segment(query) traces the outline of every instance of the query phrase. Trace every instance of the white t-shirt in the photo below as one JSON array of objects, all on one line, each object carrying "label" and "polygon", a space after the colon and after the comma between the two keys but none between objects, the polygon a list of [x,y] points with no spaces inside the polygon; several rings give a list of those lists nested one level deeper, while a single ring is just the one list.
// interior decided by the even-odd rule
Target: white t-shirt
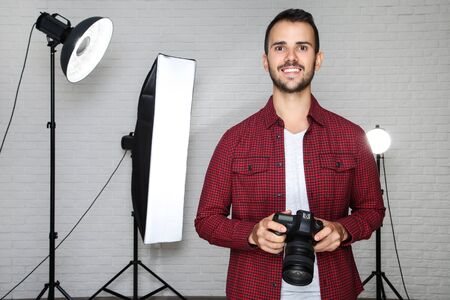
[{"label": "white t-shirt", "polygon": [[[286,209],[290,209],[294,215],[299,209],[309,211],[309,206],[307,194],[304,170],[303,151],[303,140],[306,130],[298,133],[294,134],[285,129],[284,130],[285,169],[286,183]],[[308,286],[296,286],[288,284],[283,279],[281,290],[281,300],[321,300],[320,294],[319,277],[316,258],[314,265],[314,275],[313,280]]]}]

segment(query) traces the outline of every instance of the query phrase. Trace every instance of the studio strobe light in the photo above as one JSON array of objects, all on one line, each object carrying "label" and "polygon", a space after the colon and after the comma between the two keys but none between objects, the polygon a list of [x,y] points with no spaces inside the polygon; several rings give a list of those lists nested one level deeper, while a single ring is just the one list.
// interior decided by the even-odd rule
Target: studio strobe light
[{"label": "studio strobe light", "polygon": [[59,281],[55,281],[55,240],[58,237],[55,231],[55,130],[56,126],[55,119],[55,58],[56,46],[63,44],[60,59],[61,67],[66,78],[71,82],[77,82],[89,75],[99,62],[103,56],[109,44],[113,30],[113,26],[110,19],[101,17],[92,17],[85,20],[75,27],[72,27],[70,21],[58,14],[50,14],[43,12],[36,21],[36,28],[46,34],[48,43],[47,46],[50,47],[50,97],[51,107],[50,111],[51,119],[46,125],[50,130],[50,223],[49,246],[49,281],[36,299],[40,299],[48,289],[48,299],[54,300],[54,291],[55,287],[68,299],[72,299],[61,286]]},{"label": "studio strobe light", "polygon": [[[159,54],[147,76],[142,87],[139,99],[136,125],[134,133],[123,137],[121,143],[123,149],[132,150],[132,179],[131,190],[133,206],[134,231],[133,240],[133,259],[89,299],[94,299],[99,293],[103,291],[123,299],[145,299],[167,288],[177,295],[181,299],[185,299],[182,295],[138,259],[138,228],[145,244],[181,241],[182,237],[184,199],[190,124],[190,116],[196,64],[195,60],[175,57]],[[142,267],[164,285],[142,297],[138,297],[138,266]],[[129,268],[133,266],[133,297],[127,297],[107,287]]]},{"label": "studio strobe light", "polygon": [[375,129],[370,130],[366,135],[368,139],[372,152],[377,155],[381,155],[382,154],[388,150],[391,144],[391,138],[389,134],[384,130],[379,127],[379,125],[377,125]]},{"label": "studio strobe light", "polygon": [[[69,81],[73,83],[80,81],[90,74],[100,61],[107,49],[112,36],[113,28],[112,22],[109,18],[99,17],[92,17],[84,20],[75,27],[71,27],[71,22],[58,14],[50,14],[43,12],[36,22],[36,28],[45,33],[50,40],[48,46],[63,44],[63,46],[60,57],[60,63],[64,74]],[[64,23],[56,17],[60,17],[67,22]]]},{"label": "studio strobe light", "polygon": [[[385,274],[382,270],[381,263],[381,228],[376,230],[376,270],[371,273],[363,282],[363,286],[370,281],[374,276],[376,280],[376,300],[387,300],[386,295],[383,284],[383,279],[388,284],[391,289],[400,300],[403,299],[393,285],[388,279]],[[381,175],[380,170],[380,162],[382,158],[384,161],[384,154],[389,148],[391,144],[391,138],[389,134],[378,125],[376,125],[375,129],[370,130],[366,135],[368,140],[371,147],[372,152],[376,155],[376,160],[379,177]],[[383,195],[383,189],[382,192]]]}]

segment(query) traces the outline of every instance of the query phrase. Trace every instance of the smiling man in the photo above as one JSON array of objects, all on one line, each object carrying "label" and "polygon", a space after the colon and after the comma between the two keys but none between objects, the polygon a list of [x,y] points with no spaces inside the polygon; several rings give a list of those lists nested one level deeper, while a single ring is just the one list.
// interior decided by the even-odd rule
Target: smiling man
[{"label": "smiling man", "polygon": [[[384,209],[376,165],[364,132],[360,127],[341,117],[322,108],[311,93],[311,83],[315,73],[321,67],[323,56],[319,46],[319,34],[311,14],[299,9],[290,9],[279,13],[266,29],[263,59],[263,65],[273,81],[273,93],[264,108],[227,131],[217,146],[207,171],[195,222],[198,234],[212,244],[231,248],[226,293],[228,299],[343,299],[348,300],[355,299],[363,289],[352,254],[351,244],[362,239],[368,239],[373,231],[380,227],[384,216]],[[292,285],[282,280],[283,256],[286,235],[279,235],[274,232],[286,232],[286,227],[272,220],[275,212],[289,214],[300,209],[311,212],[323,222],[324,228],[313,236],[316,259],[308,260],[314,265],[312,282],[305,286]]]}]

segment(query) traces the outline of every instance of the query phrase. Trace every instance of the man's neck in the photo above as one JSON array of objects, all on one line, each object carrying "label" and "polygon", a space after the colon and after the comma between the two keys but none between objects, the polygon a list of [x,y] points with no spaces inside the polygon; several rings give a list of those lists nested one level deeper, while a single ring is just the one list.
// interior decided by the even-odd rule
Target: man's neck
[{"label": "man's neck", "polygon": [[286,93],[274,88],[273,93],[273,101],[275,109],[277,114],[284,122],[286,129],[293,133],[300,132],[308,128],[309,124],[307,118],[311,104],[311,91],[310,87],[309,87],[298,93]]}]

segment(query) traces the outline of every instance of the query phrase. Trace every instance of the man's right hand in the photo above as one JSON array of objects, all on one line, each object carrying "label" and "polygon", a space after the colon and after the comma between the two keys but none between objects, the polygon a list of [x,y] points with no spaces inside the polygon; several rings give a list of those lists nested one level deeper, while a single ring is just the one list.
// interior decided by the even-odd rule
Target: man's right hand
[{"label": "man's right hand", "polygon": [[[266,252],[274,254],[278,254],[282,252],[284,247],[286,235],[277,236],[273,231],[276,231],[282,233],[286,232],[286,227],[279,223],[273,221],[274,214],[262,219],[262,220],[254,226],[253,230],[248,238],[248,242],[253,245],[257,246],[262,250]],[[285,214],[291,214],[290,210],[285,211],[281,213]]]}]

